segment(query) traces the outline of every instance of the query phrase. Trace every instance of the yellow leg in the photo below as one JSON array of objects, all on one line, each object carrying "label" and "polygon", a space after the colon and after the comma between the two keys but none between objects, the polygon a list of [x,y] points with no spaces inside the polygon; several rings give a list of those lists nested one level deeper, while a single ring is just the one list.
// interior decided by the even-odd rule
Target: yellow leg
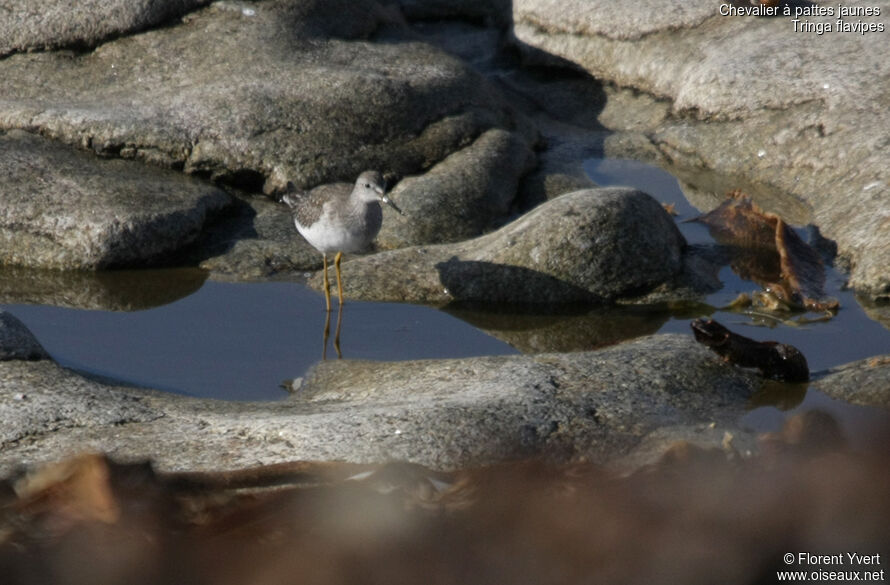
[{"label": "yellow leg", "polygon": [[325,295],[326,305],[326,309],[329,314],[331,310],[330,289],[330,284],[328,274],[328,265],[326,255],[327,254],[323,253],[323,278]]},{"label": "yellow leg", "polygon": [[335,268],[338,290],[338,298],[340,306],[344,305],[343,304],[343,295],[340,264],[342,256],[342,252],[338,252],[335,257]]}]

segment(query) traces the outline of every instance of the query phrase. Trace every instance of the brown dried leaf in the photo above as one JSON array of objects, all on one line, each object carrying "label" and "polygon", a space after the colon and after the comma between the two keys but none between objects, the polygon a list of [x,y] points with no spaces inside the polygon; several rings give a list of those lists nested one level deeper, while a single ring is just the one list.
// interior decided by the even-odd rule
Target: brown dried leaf
[{"label": "brown dried leaf", "polygon": [[779,300],[792,307],[814,311],[835,311],[838,307],[837,300],[824,297],[825,276],[824,266],[819,255],[790,228],[778,215],[764,211],[742,192],[737,190],[728,193],[728,199],[714,210],[695,219],[707,225],[712,236],[719,243],[733,248],[732,269],[742,278],[754,281]]}]

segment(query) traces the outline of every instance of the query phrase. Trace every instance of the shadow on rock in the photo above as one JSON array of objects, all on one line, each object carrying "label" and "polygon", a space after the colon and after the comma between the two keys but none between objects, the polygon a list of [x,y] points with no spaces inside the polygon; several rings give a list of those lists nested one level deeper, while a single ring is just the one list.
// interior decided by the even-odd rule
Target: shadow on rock
[{"label": "shadow on rock", "polygon": [[435,265],[440,281],[456,301],[481,301],[515,303],[540,303],[584,301],[591,302],[603,302],[600,298],[588,291],[552,276],[529,268],[483,261],[461,260],[455,256],[446,261]]}]

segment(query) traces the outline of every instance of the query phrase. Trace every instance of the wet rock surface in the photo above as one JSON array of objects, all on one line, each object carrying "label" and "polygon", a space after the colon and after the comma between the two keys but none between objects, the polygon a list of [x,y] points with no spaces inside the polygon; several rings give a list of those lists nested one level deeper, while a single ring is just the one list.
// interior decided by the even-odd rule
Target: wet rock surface
[{"label": "wet rock surface", "polygon": [[[671,218],[655,200],[642,192],[623,188],[580,190],[555,199],[490,234],[455,244],[407,248],[354,259],[343,265],[344,292],[351,298],[441,303],[455,300],[520,303],[602,302],[647,291],[680,273],[683,267],[682,252],[685,242]],[[312,286],[321,287],[321,274],[310,279]]]},{"label": "wet rock surface", "polygon": [[882,324],[885,328],[890,329],[890,301],[886,300],[877,302],[867,297],[861,296],[856,299],[862,306],[867,315],[872,319]]},{"label": "wet rock surface", "polygon": [[[888,295],[890,276],[885,259],[890,253],[887,201],[890,179],[886,166],[888,130],[887,110],[881,106],[890,75],[885,34],[831,33],[831,43],[816,33],[794,32],[790,18],[719,16],[717,5],[629,6],[619,10],[606,1],[560,3],[559,11],[547,0],[520,0],[513,4],[514,33],[521,46],[558,56],[577,64],[596,77],[671,100],[672,110],[667,120],[649,130],[649,142],[676,165],[709,169],[782,189],[805,201],[812,209],[810,220],[837,242],[841,256],[851,265],[851,285],[874,296]],[[877,3],[885,16],[890,9],[886,1]],[[837,16],[810,20],[834,23]]]},{"label": "wet rock surface", "polygon": [[76,450],[93,449],[128,458],[149,457],[166,469],[230,468],[295,459],[366,461],[407,460],[445,469],[539,455],[558,460],[580,457],[611,462],[632,451],[646,435],[668,426],[692,441],[719,445],[725,429],[733,429],[743,446],[746,436],[734,423],[759,383],[757,376],[729,367],[686,336],[654,336],[595,352],[386,363],[353,361],[321,362],[307,375],[291,398],[278,402],[249,404],[199,400],[144,390],[112,386],[86,379],[48,362],[0,361],[0,403],[5,421],[0,454],[0,468],[7,469],[21,462],[52,460]]},{"label": "wet rock surface", "polygon": [[195,240],[210,217],[230,204],[230,197],[218,189],[171,171],[150,168],[129,161],[101,160],[82,152],[21,131],[14,131],[0,135],[0,165],[5,179],[0,187],[0,263],[33,267],[63,269],[95,269],[162,262]]},{"label": "wet rock surface", "polygon": [[611,305],[599,306],[586,304],[552,307],[549,311],[537,306],[521,306],[484,303],[452,303],[441,308],[441,310],[462,320],[517,349],[524,354],[583,351],[601,348],[641,336],[654,334],[670,317],[670,313],[636,305],[620,306]]}]

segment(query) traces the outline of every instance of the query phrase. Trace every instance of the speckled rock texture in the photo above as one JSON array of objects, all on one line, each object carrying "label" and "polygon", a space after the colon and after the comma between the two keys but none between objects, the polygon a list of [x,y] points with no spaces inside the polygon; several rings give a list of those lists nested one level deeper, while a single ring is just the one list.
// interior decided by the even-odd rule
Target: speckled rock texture
[{"label": "speckled rock texture", "polygon": [[390,194],[406,215],[400,216],[386,209],[386,218],[377,239],[380,248],[396,248],[419,243],[453,242],[476,236],[489,230],[510,215],[520,182],[519,177],[534,168],[535,158],[526,141],[511,133],[498,128],[486,132],[471,145],[451,155],[422,175],[402,179]]},{"label": "speckled rock texture", "polygon": [[513,128],[515,120],[495,91],[459,61],[423,43],[414,41],[384,7],[370,1],[269,1],[253,3],[217,2],[166,26],[108,42],[81,56],[63,52],[12,55],[0,63],[5,85],[0,107],[0,126],[33,130],[95,151],[177,168],[256,189],[282,190],[288,180],[303,188],[337,180],[353,180],[362,170],[377,169],[402,175],[423,170],[470,143],[490,127]]},{"label": "speckled rock texture", "polygon": [[63,0],[43,0],[36,2],[9,0],[0,0],[0,56],[15,52],[65,48],[77,48],[93,47],[109,38],[140,31],[151,26],[159,25],[196,7],[209,4],[211,0],[80,0],[74,3]]},{"label": "speckled rock texture", "polygon": [[[82,3],[64,20],[59,3],[11,4],[0,12],[0,30],[15,30],[0,50],[10,53],[0,61],[0,130],[23,130],[109,158],[129,159],[194,175],[250,194],[277,197],[290,182],[303,189],[338,181],[352,182],[361,171],[377,169],[399,185],[399,195],[419,219],[412,224],[387,224],[378,243],[382,248],[451,241],[475,236],[505,222],[512,212],[518,182],[535,164],[536,131],[488,80],[456,58],[423,41],[407,26],[399,7],[372,1],[268,0],[257,2],[167,1],[130,3]],[[201,240],[206,251],[189,257],[225,277],[266,277],[282,271],[314,269],[318,258],[296,242],[262,215],[270,207],[245,200],[226,222],[227,235],[217,230]],[[72,250],[71,257],[51,261],[25,244],[6,263],[65,268],[140,265],[129,258],[99,259]],[[58,215],[68,207],[42,214],[51,222],[64,223],[78,220]],[[108,175],[110,165],[94,169],[83,157],[83,174]],[[493,4],[479,7],[480,15],[499,13]],[[6,223],[11,237],[19,238],[18,224]],[[39,192],[42,184],[32,180],[31,191]],[[142,202],[133,200],[134,213]]]},{"label": "speckled rock texture", "polygon": [[0,185],[0,264],[59,269],[91,269],[141,265],[162,262],[175,252],[195,241],[209,217],[230,205],[230,197],[218,189],[172,171],[147,167],[130,161],[103,160],[60,144],[20,131],[0,134],[0,173],[6,178]]}]

